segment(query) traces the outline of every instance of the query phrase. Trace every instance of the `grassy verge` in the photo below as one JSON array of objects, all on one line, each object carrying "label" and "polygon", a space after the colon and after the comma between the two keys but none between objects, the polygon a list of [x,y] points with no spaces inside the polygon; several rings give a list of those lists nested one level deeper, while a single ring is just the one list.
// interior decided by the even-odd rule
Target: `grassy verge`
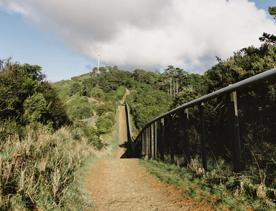
[{"label": "grassy verge", "polygon": [[95,153],[97,154],[86,159],[80,168],[76,171],[75,175],[75,179],[69,187],[67,192],[66,199],[66,206],[65,206],[67,210],[83,210],[94,209],[95,205],[92,198],[86,190],[86,180],[85,178],[97,160],[103,158],[108,158],[112,156],[117,148],[119,142],[118,137],[118,108],[116,114],[116,122],[113,127],[111,133],[105,134],[100,138],[104,141],[106,147],[102,150]]},{"label": "grassy verge", "polygon": [[77,210],[81,210],[79,211],[86,210],[90,210],[95,208],[95,206],[93,200],[92,200],[90,195],[85,191],[85,181],[84,179],[87,174],[87,173],[91,168],[96,160],[96,159],[97,158],[93,157],[86,160],[80,169],[76,171],[75,175],[75,179],[72,183],[68,188],[67,194],[66,197],[66,205],[64,211],[67,210],[73,210],[71,211]]},{"label": "grassy verge", "polygon": [[171,185],[173,185],[181,189],[183,193],[183,196],[191,198],[197,202],[206,201],[208,202],[217,210],[275,210],[275,206],[272,204],[267,204],[261,200],[247,195],[236,189],[233,192],[226,188],[226,184],[222,183],[216,184],[209,183],[203,178],[197,177],[190,169],[186,168],[181,168],[174,165],[168,164],[161,162],[149,160],[150,161],[142,160],[141,159],[140,163],[147,168],[149,172],[159,178],[161,181]]},{"label": "grassy verge", "polygon": [[0,156],[0,210],[59,210],[78,210],[78,207],[86,203],[86,199],[83,199],[75,183],[77,176],[76,172],[80,169],[88,158],[94,157],[97,151],[89,142],[85,137],[75,140],[72,132],[72,128],[63,128],[53,133],[47,129],[42,128],[36,131],[30,129],[24,140],[20,140],[16,135],[12,136],[0,144],[1,151]]},{"label": "grassy verge", "polygon": [[111,133],[104,135],[105,147],[99,152],[90,140],[84,136],[76,136],[75,131],[71,127],[61,129],[53,133],[47,129],[40,129],[37,131],[29,130],[28,134],[24,140],[19,140],[18,136],[13,136],[4,142],[0,142],[0,210],[32,210],[36,209],[47,210],[81,210],[92,209],[94,206],[91,198],[85,190],[85,177],[88,171],[96,160],[103,157],[110,157],[114,152],[118,144],[118,125],[116,121]]},{"label": "grassy verge", "polygon": [[115,150],[117,149],[118,143],[118,110],[117,108],[116,114],[116,118],[117,120],[110,133],[103,135],[101,138],[105,141],[106,145],[105,149],[100,152],[98,152],[96,156],[91,157],[86,160],[83,165],[76,173],[75,181],[74,182],[70,187],[68,192],[72,195],[72,199],[71,201],[75,205],[71,206],[75,208],[71,210],[85,210],[89,208],[91,209],[95,208],[95,205],[92,198],[86,190],[86,182],[85,178],[93,166],[96,161],[104,157],[109,157],[114,154]]},{"label": "grassy verge", "polygon": [[115,150],[116,150],[119,143],[118,132],[118,123],[119,115],[118,108],[116,109],[115,118],[115,122],[110,132],[102,135],[101,138],[106,146],[107,146],[103,152],[103,155],[100,157],[108,157],[114,154]]}]

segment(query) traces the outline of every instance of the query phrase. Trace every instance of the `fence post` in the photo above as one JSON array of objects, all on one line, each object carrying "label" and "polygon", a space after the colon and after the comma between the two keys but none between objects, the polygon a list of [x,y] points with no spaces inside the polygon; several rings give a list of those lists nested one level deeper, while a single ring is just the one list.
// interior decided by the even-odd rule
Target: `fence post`
[{"label": "fence post", "polygon": [[148,156],[147,155],[147,131],[145,127],[143,134],[144,146],[144,157]]},{"label": "fence post", "polygon": [[149,158],[150,160],[152,156],[151,152],[152,148],[151,141],[152,132],[151,129],[151,125],[149,125],[148,128],[148,137],[149,151]]},{"label": "fence post", "polygon": [[170,157],[170,162],[173,163],[174,163],[174,143],[175,145],[174,141],[173,126],[172,124],[173,120],[172,122],[173,118],[172,115],[169,115],[170,119],[170,121],[168,125],[169,131],[169,141]]},{"label": "fence post", "polygon": [[158,137],[157,130],[157,123],[156,125],[157,122],[152,123],[154,124],[154,159],[158,158],[157,157],[157,135]]},{"label": "fence post", "polygon": [[237,92],[238,91],[233,91],[231,94],[232,110],[231,108],[233,115],[234,137],[233,142],[233,155],[234,153],[233,159],[234,171],[236,172],[240,172],[241,170],[241,148],[240,133],[239,122],[238,111]]},{"label": "fence post", "polygon": [[148,158],[151,159],[151,128],[149,125],[148,130]]},{"label": "fence post", "polygon": [[150,142],[151,148],[151,158],[154,159],[154,123],[153,123],[151,124],[150,125],[150,130],[151,134],[150,138],[151,138]]},{"label": "fence post", "polygon": [[163,162],[164,160],[164,134],[165,136],[164,131],[164,118],[162,119],[160,119],[160,126],[159,124],[160,128],[160,132],[159,145],[158,144],[159,148],[160,158]]},{"label": "fence post", "polygon": [[189,128],[189,110],[187,107],[184,111],[184,122],[183,120],[184,126],[184,151],[186,155],[187,159],[188,164],[190,161],[190,155],[189,136],[188,132]]},{"label": "fence post", "polygon": [[139,138],[137,145],[139,145],[139,152],[137,152],[136,157],[137,155],[140,159],[142,157],[143,151],[143,147],[142,134],[141,135],[140,133]]},{"label": "fence post", "polygon": [[154,143],[154,138],[155,140],[154,136],[155,138],[154,127],[154,123],[152,123],[151,126],[152,135],[151,136],[151,144],[152,148],[151,155],[152,159],[154,159],[154,150],[155,152]]},{"label": "fence post", "polygon": [[145,129],[145,133],[146,147],[146,156],[148,160],[149,158],[149,132],[148,128]]},{"label": "fence post", "polygon": [[140,133],[141,146],[142,144],[141,151],[141,157],[145,156],[144,155],[144,141],[143,134],[144,136],[144,131],[142,131],[141,135]]},{"label": "fence post", "polygon": [[207,169],[207,161],[206,144],[206,135],[205,126],[204,115],[203,104],[201,104],[199,105],[200,119],[200,126],[201,130],[200,135],[201,145],[202,161],[203,167],[206,171]]},{"label": "fence post", "polygon": [[157,159],[158,153],[158,137],[159,139],[158,134],[158,122],[157,121],[153,124],[155,124],[155,159]]},{"label": "fence post", "polygon": [[160,122],[161,120],[160,119],[156,121],[156,135],[157,133],[156,138],[156,156],[157,160],[160,159]]},{"label": "fence post", "polygon": [[154,159],[154,149],[155,151],[154,146],[154,135],[155,137],[154,130],[154,123],[152,123],[151,126],[151,158]]},{"label": "fence post", "polygon": [[143,145],[143,154],[145,158],[146,155],[146,130],[144,130],[142,135]]},{"label": "fence post", "polygon": [[168,143],[167,145],[168,141],[168,118],[166,115],[164,118],[164,125],[163,130],[164,136],[162,145],[164,156],[164,161],[166,160],[166,156],[168,152]]},{"label": "fence post", "polygon": [[155,142],[156,146],[156,158],[158,161],[159,155],[159,140],[160,136],[159,125],[159,121],[161,120],[157,120],[156,123],[156,144]]},{"label": "fence post", "polygon": [[143,140],[144,152],[144,159],[146,156],[146,151],[147,153],[146,148],[146,129],[143,129],[142,140]]}]

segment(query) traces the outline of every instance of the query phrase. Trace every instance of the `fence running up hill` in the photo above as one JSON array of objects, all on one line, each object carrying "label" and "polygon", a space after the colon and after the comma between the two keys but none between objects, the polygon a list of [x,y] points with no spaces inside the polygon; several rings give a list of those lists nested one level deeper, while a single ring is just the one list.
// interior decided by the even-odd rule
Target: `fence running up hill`
[{"label": "fence running up hill", "polygon": [[229,165],[232,170],[238,172],[247,168],[252,163],[258,162],[258,167],[270,169],[274,176],[276,149],[275,150],[276,134],[276,69],[272,69],[267,71],[226,87],[182,105],[168,112],[157,117],[148,123],[146,125],[132,143],[133,152],[136,157],[143,157],[176,163],[180,165],[186,165],[193,157],[197,157],[202,161],[202,165],[205,169],[212,168],[213,163],[220,159]]}]

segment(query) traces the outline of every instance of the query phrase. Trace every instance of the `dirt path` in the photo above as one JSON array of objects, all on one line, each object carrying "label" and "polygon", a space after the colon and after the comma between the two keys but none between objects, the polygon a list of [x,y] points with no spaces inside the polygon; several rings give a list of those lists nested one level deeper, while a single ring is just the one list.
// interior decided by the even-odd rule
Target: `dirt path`
[{"label": "dirt path", "polygon": [[[133,211],[140,210],[146,211],[157,210],[171,211],[184,210],[205,210],[196,206],[190,200],[184,200],[179,191],[172,187],[162,183],[156,178],[150,175],[144,168],[139,165],[139,161],[136,159],[120,159],[120,157],[124,152],[123,148],[119,148],[112,158],[97,161],[89,173],[86,179],[87,189],[95,202],[96,206],[96,210],[103,211],[125,211],[129,210]],[[123,143],[126,139],[125,111],[124,106],[119,106],[119,142]]]}]

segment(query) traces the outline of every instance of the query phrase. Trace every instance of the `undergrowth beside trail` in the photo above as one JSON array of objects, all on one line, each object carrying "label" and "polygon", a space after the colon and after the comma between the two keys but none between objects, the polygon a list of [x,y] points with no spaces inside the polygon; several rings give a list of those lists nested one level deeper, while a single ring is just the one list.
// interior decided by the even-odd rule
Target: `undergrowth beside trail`
[{"label": "undergrowth beside trail", "polygon": [[0,155],[0,210],[78,210],[82,207],[90,207],[92,206],[84,195],[76,180],[77,176],[76,172],[84,163],[87,158],[94,155],[96,151],[86,138],[75,140],[71,132],[70,128],[61,128],[53,134],[46,129],[41,129],[38,131],[29,130],[28,134],[25,139],[20,141],[16,136],[10,138],[6,141],[0,143],[1,154]]},{"label": "undergrowth beside trail", "polygon": [[[211,178],[213,174],[210,172],[205,173],[200,176],[191,168],[182,168],[175,165],[151,160],[140,160],[141,165],[145,166],[149,172],[159,178],[163,182],[180,188],[184,196],[192,199],[199,202],[206,201],[210,203],[216,210],[261,210],[265,211],[270,210],[275,210],[276,206],[272,201],[266,198],[261,199],[257,197],[249,188],[255,185],[251,184],[246,184],[245,178],[240,178],[232,176],[225,178],[225,181],[217,183],[213,183]],[[219,177],[219,174],[214,176]]]},{"label": "undergrowth beside trail", "polygon": [[[91,196],[88,195],[85,188],[86,182],[85,177],[88,170],[98,158],[112,155],[118,144],[118,125],[116,120],[110,133],[107,133],[102,136],[103,141],[99,142],[92,136],[86,133],[90,129],[84,124],[78,124],[62,128],[54,132],[47,127],[38,125],[36,130],[26,127],[26,137],[21,140],[15,134],[9,137],[4,141],[0,143],[0,210],[77,210],[92,209],[94,206]],[[115,112],[116,119],[119,112]]]}]

